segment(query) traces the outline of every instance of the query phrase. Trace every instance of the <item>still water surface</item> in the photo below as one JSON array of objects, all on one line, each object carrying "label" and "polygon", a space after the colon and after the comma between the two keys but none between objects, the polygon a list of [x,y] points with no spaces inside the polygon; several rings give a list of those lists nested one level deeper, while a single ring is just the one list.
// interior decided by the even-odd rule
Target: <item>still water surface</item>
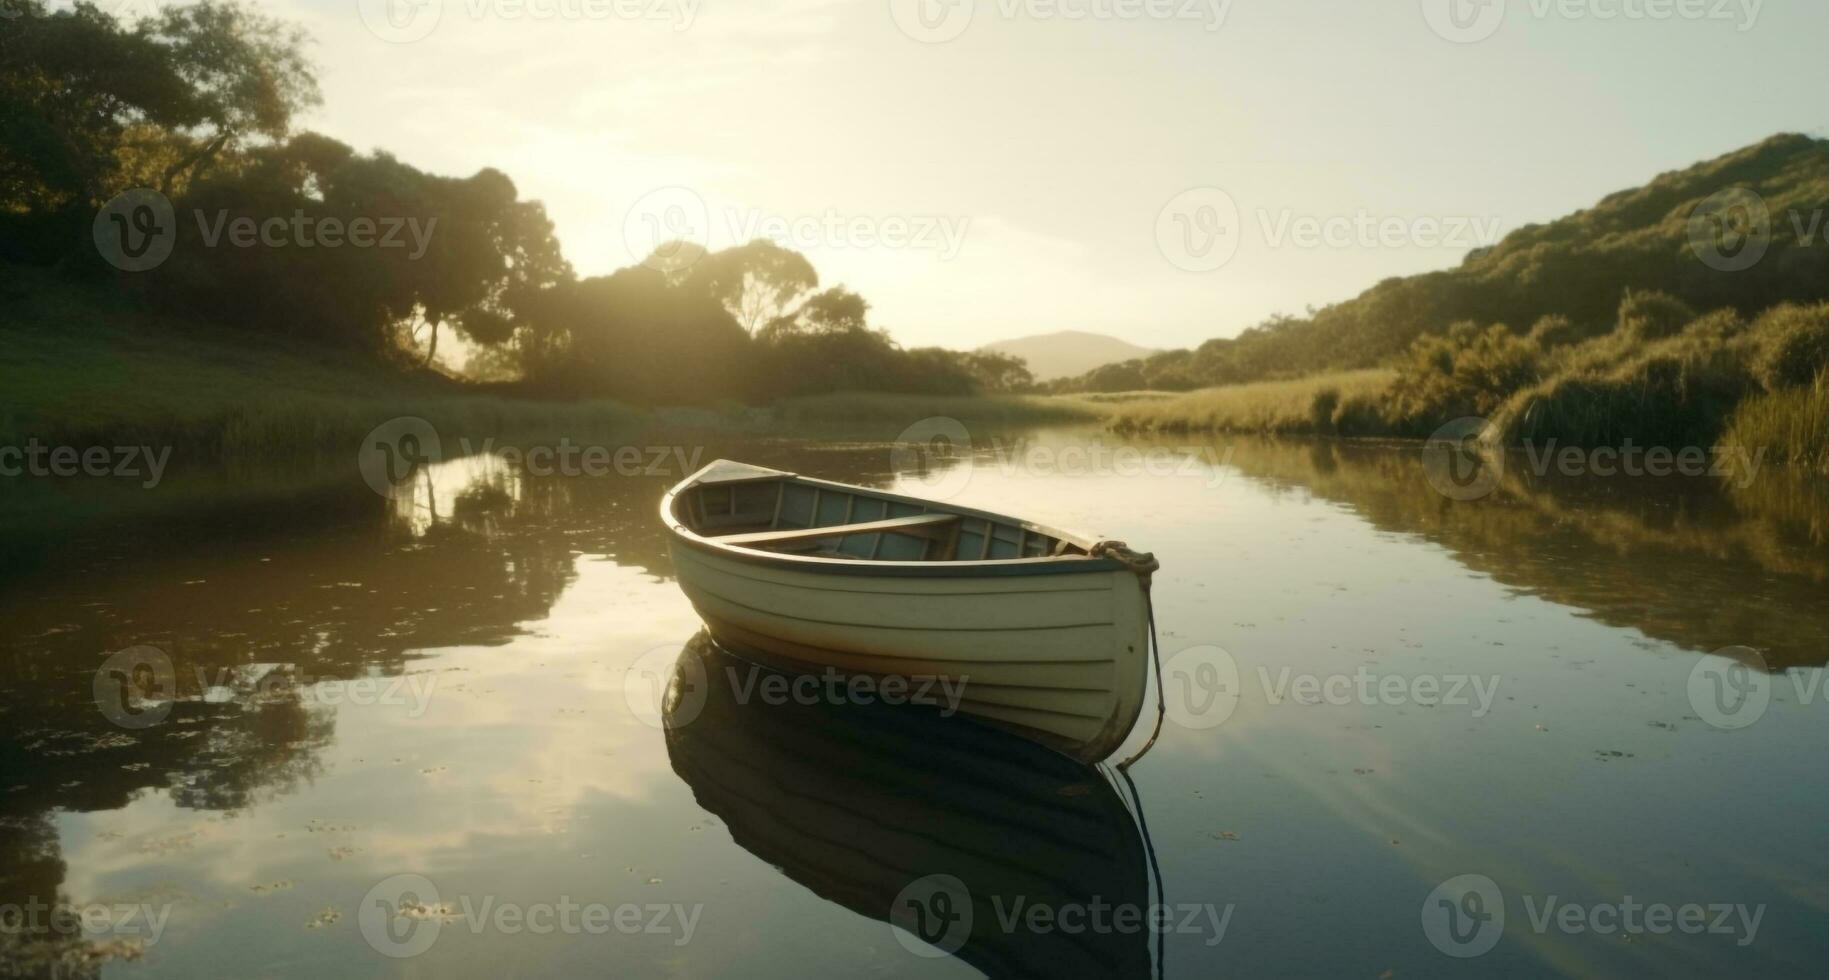
[{"label": "still water surface", "polygon": [[[639,477],[532,477],[491,456],[442,463],[392,501],[348,475],[257,492],[198,490],[124,520],[12,517],[0,612],[0,904],[142,905],[169,913],[156,943],[128,942],[66,974],[141,977],[1060,975],[1069,963],[1108,973],[1146,973],[1158,951],[1168,976],[1710,973],[1815,975],[1829,956],[1826,762],[1829,758],[1829,550],[1820,491],[1775,473],[1742,488],[1707,479],[1507,479],[1486,499],[1460,503],[1430,489],[1416,449],[1324,443],[1133,444],[1178,462],[1148,475],[1112,465],[1112,436],[1068,430],[1013,434],[974,467],[955,501],[1127,540],[1162,559],[1153,591],[1174,708],[1158,745],[1133,771],[1149,837],[1133,823],[1127,786],[1005,739],[898,711],[755,703],[738,691],[743,669],[708,647],[672,576],[655,506],[678,472]],[[902,885],[934,868],[959,872],[981,912],[957,957],[938,956],[884,923]],[[816,476],[923,493],[935,474],[895,473],[887,445],[764,442],[704,450]],[[1164,936],[991,920],[1018,901],[1049,906],[1167,903],[1175,926]],[[111,652],[148,646],[171,663],[178,699],[125,713],[99,669]],[[1489,951],[1466,960],[1444,954],[1424,926],[1432,907],[1466,937],[1493,907],[1436,886],[1467,873],[1491,878],[1505,921]],[[705,665],[709,694],[684,725],[641,709],[656,665],[681,656]],[[1731,645],[1762,651],[1764,714],[1725,716],[1707,700]],[[422,876],[417,935],[365,938],[361,914],[399,874]],[[1728,908],[1719,932],[1609,928],[1622,907]],[[7,962],[39,973],[70,944],[0,934]],[[624,916],[592,930],[563,927],[567,904]],[[470,926],[485,902],[527,918]]]}]

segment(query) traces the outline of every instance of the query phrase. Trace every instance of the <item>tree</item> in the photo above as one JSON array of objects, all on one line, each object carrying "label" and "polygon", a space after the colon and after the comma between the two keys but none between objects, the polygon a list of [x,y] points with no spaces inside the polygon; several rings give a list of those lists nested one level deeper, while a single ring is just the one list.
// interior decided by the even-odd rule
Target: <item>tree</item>
[{"label": "tree", "polygon": [[303,49],[307,39],[302,29],[267,17],[237,3],[206,0],[197,4],[168,8],[138,24],[136,32],[167,51],[170,64],[187,86],[194,123],[168,131],[176,156],[161,175],[158,188],[167,194],[205,172],[240,139],[255,136],[277,141],[287,137],[293,115],[322,101],[319,89]]},{"label": "tree", "polygon": [[[744,245],[704,255],[676,275],[687,287],[704,292],[719,301],[743,329],[753,336],[795,307],[799,301],[818,286],[818,275],[804,255],[763,238]],[[663,245],[655,254],[668,253],[664,261],[677,268],[688,253],[681,253],[677,245]]]},{"label": "tree", "polygon": [[664,272],[639,264],[607,276],[561,283],[541,291],[526,303],[521,367],[528,385],[543,392],[573,396],[607,396],[638,403],[682,403],[705,402],[747,394],[751,370],[751,340],[723,306],[703,292],[672,281]]},{"label": "tree", "polygon": [[775,317],[756,334],[763,342],[775,342],[786,336],[830,334],[868,329],[869,304],[863,297],[841,286],[825,290],[810,297],[791,313]]},{"label": "tree", "polygon": [[464,179],[426,174],[383,153],[362,156],[337,141],[310,133],[236,158],[236,163],[197,180],[180,200],[183,209],[226,221],[248,216],[301,220],[314,240],[334,221],[347,231],[360,222],[404,227],[391,247],[311,246],[298,241],[284,247],[244,249],[209,241],[193,221],[179,223],[179,244],[151,286],[169,306],[221,320],[389,353],[405,349],[428,365],[436,356],[442,327],[448,323],[473,344],[500,345],[517,338],[524,309],[541,290],[572,277],[541,205],[520,200],[511,180],[491,168]]},{"label": "tree", "polygon": [[79,2],[69,11],[50,13],[41,0],[9,0],[13,16],[0,32],[0,134],[6,152],[0,155],[0,212],[49,212],[88,208],[131,186],[152,185],[170,191],[203,172],[243,136],[283,139],[295,113],[320,101],[316,81],[302,52],[303,34],[238,5],[209,0],[127,26],[89,2]]}]

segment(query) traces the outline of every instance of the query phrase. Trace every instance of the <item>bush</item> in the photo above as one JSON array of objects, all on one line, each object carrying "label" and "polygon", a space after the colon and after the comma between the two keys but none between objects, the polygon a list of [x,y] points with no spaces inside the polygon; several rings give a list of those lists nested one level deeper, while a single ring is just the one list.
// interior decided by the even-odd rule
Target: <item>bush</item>
[{"label": "bush", "polygon": [[1829,364],[1829,304],[1802,306],[1788,304],[1773,309],[1761,317],[1753,327],[1759,347],[1754,360],[1754,372],[1766,390],[1772,391],[1812,385]]},{"label": "bush", "polygon": [[1822,375],[1810,386],[1776,391],[1751,397],[1736,408],[1727,432],[1722,441],[1726,445],[1745,448],[1749,453],[1765,452],[1765,461],[1808,467],[1819,472],[1829,472],[1829,375]]},{"label": "bush", "polygon": [[1684,302],[1666,293],[1655,291],[1636,291],[1628,290],[1619,308],[1617,330],[1640,342],[1660,339],[1675,335],[1697,318],[1696,312]]},{"label": "bush", "polygon": [[1317,434],[1326,434],[1334,431],[1334,421],[1336,410],[1341,400],[1340,390],[1335,387],[1327,387],[1316,392],[1311,403],[1310,420],[1313,431]]},{"label": "bush", "polygon": [[1422,436],[1449,419],[1471,415],[1488,416],[1518,390],[1537,381],[1541,374],[1542,349],[1536,341],[1513,334],[1509,328],[1499,323],[1483,330],[1473,323],[1459,323],[1442,336],[1424,336],[1415,341],[1392,386],[1387,416],[1401,431]]},{"label": "bush", "polygon": [[1744,335],[1748,329],[1748,324],[1738,312],[1731,309],[1725,309],[1701,316],[1683,329],[1680,335],[1691,341],[1708,344],[1724,344]]},{"label": "bush", "polygon": [[1604,328],[1599,330],[1586,326],[1577,326],[1569,317],[1558,314],[1541,317],[1529,331],[1528,338],[1545,350],[1577,344],[1606,332]]},{"label": "bush", "polygon": [[1385,435],[1391,427],[1385,418],[1381,407],[1383,400],[1381,396],[1363,393],[1357,393],[1342,400],[1335,412],[1332,421],[1332,428],[1338,435],[1364,437]]}]

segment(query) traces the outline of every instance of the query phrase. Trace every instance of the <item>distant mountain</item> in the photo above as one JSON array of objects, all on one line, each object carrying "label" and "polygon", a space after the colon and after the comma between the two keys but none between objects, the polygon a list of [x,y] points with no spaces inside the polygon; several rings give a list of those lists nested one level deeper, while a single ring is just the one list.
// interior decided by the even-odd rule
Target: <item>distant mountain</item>
[{"label": "distant mountain", "polygon": [[1062,377],[1074,377],[1105,365],[1146,357],[1157,352],[1110,336],[1079,331],[1061,331],[1054,333],[1019,338],[985,345],[979,350],[1014,355],[1025,360],[1037,381],[1046,381]]}]

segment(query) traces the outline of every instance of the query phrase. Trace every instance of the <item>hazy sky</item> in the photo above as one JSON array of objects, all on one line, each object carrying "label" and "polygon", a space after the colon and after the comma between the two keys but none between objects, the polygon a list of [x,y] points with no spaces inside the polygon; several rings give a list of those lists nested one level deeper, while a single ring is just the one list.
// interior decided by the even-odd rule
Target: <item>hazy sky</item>
[{"label": "hazy sky", "polygon": [[958,346],[1065,328],[1103,331],[1149,346],[1182,346],[1238,331],[1269,314],[1347,298],[1387,276],[1450,266],[1497,233],[1564,214],[1652,176],[1787,130],[1823,135],[1829,123],[1829,4],[1819,0],[850,0],[391,0],[334,0],[264,0],[267,10],[304,23],[314,36],[327,104],[305,123],[365,150],[384,147],[419,168],[457,175],[496,165],[547,207],[580,274],[604,274],[645,255],[658,223],[724,245],[773,231],[812,257],[826,284],[845,283],[874,303],[873,319],[904,343]]}]

